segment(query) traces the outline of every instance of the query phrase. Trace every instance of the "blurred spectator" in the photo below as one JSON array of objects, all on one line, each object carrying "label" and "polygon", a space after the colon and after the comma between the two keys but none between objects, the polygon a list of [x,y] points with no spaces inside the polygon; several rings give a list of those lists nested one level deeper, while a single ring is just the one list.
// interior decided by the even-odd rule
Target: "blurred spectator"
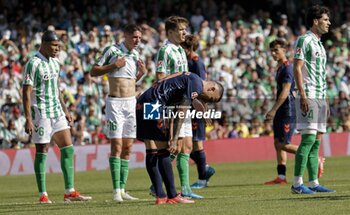
[{"label": "blurred spectator", "polygon": [[[271,135],[271,125],[261,123],[261,118],[266,112],[276,89],[274,82],[275,68],[268,46],[270,42],[278,37],[284,37],[290,44],[289,50],[293,48],[296,37],[306,31],[304,19],[297,17],[304,17],[303,7],[313,3],[305,0],[305,4],[296,4],[289,1],[279,1],[279,8],[289,8],[286,10],[275,11],[276,7],[257,8],[257,6],[244,7],[238,2],[208,0],[187,2],[166,1],[158,6],[152,1],[106,1],[104,5],[93,1],[70,2],[62,1],[31,1],[24,4],[14,1],[5,0],[0,15],[0,105],[1,109],[0,128],[0,139],[4,139],[5,132],[8,138],[13,134],[19,144],[7,140],[3,147],[22,147],[27,140],[20,136],[21,132],[13,130],[21,121],[22,114],[18,115],[21,99],[22,68],[30,57],[36,53],[40,46],[42,32],[47,29],[55,30],[60,36],[62,41],[61,50],[58,57],[62,65],[60,88],[65,101],[75,117],[75,125],[72,129],[75,144],[87,144],[105,142],[103,131],[105,122],[103,113],[104,99],[107,95],[108,84],[106,77],[92,78],[88,72],[101,55],[104,48],[113,44],[121,42],[123,35],[121,29],[125,23],[139,23],[143,30],[143,35],[139,49],[140,57],[146,64],[148,74],[136,84],[138,95],[153,84],[156,65],[154,61],[156,52],[166,39],[164,19],[177,11],[191,21],[189,31],[200,36],[200,46],[197,54],[202,57],[207,70],[207,79],[221,82],[226,87],[223,101],[214,107],[227,112],[226,121],[214,121],[212,126],[208,128],[208,138],[213,139],[221,138],[250,137]],[[350,39],[350,10],[346,1],[337,1],[327,6],[331,9],[332,31],[321,39],[325,46],[328,57],[327,68],[327,94],[330,103],[331,117],[329,121],[329,132],[349,131],[350,67],[350,52],[348,47]],[[10,24],[16,21],[16,25]]]}]

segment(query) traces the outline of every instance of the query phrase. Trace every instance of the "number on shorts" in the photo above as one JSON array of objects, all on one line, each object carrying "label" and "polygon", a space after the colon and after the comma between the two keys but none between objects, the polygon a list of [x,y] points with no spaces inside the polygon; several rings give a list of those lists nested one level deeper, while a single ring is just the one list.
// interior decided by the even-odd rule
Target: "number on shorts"
[{"label": "number on shorts", "polygon": [[116,131],[117,129],[117,123],[113,121],[111,121],[107,122],[109,123],[109,129],[112,131]]},{"label": "number on shorts", "polygon": [[313,110],[311,109],[310,108],[309,112],[305,113],[302,113],[303,118],[304,117],[307,117],[309,119],[313,119]]},{"label": "number on shorts", "polygon": [[39,136],[43,136],[44,134],[44,128],[43,127],[39,127],[38,130],[38,134]]}]

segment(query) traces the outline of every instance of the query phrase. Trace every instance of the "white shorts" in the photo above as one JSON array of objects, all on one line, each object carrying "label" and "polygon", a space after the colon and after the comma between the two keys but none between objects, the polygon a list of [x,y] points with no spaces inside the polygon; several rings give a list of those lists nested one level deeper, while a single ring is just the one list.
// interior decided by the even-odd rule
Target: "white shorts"
[{"label": "white shorts", "polygon": [[306,114],[300,110],[300,100],[299,98],[295,100],[296,110],[296,114],[297,118],[296,123],[296,127],[298,131],[305,130],[315,130],[319,132],[324,133],[326,132],[327,112],[327,108],[328,106],[326,100],[322,99],[308,99],[309,110]]},{"label": "white shorts", "polygon": [[180,130],[179,137],[191,137],[193,136],[192,129],[192,125],[191,118],[185,118],[185,119],[182,125]]},{"label": "white shorts", "polygon": [[65,116],[63,115],[57,118],[40,118],[36,113],[36,117],[33,119],[34,129],[34,130],[32,134],[32,142],[36,143],[37,144],[43,144],[50,143],[51,139],[51,138],[55,133],[66,129],[70,129],[70,127],[67,120]]},{"label": "white shorts", "polygon": [[119,98],[111,97],[107,97],[106,102],[106,108],[107,130],[107,134],[108,138],[136,138],[136,98],[134,97]]}]

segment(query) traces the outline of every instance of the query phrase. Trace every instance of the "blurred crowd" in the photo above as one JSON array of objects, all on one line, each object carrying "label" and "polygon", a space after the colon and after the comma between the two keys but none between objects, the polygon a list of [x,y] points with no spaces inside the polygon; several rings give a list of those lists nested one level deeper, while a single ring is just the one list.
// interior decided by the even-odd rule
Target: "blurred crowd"
[{"label": "blurred crowd", "polygon": [[[58,57],[62,65],[60,88],[68,107],[74,118],[72,132],[75,144],[79,145],[104,143],[108,141],[105,134],[104,105],[108,90],[107,77],[91,77],[89,73],[92,66],[106,47],[123,41],[122,27],[129,23],[136,23],[142,26],[143,31],[142,42],[138,49],[142,59],[147,65],[148,73],[137,84],[137,93],[141,93],[151,85],[155,79],[155,58],[157,51],[166,39],[164,20],[168,16],[174,14],[186,17],[191,22],[187,32],[200,36],[200,45],[198,53],[205,63],[208,79],[220,81],[225,87],[223,101],[214,107],[222,111],[222,118],[207,126],[207,139],[259,137],[272,134],[272,125],[264,122],[264,116],[274,102],[276,89],[275,78],[276,65],[269,52],[269,43],[280,36],[290,42],[288,57],[292,61],[294,44],[298,36],[306,32],[306,28],[303,23],[304,10],[310,5],[310,1],[270,1],[269,7],[260,5],[247,7],[242,0],[234,4],[229,1],[200,0],[186,1],[158,1],[154,0],[138,1],[116,1],[112,0],[98,1],[33,1],[23,2],[2,0],[0,16],[0,105],[1,109],[0,124],[0,148],[21,148],[30,146],[30,140],[23,130],[25,121],[22,104],[22,86],[24,64],[39,50],[41,34],[45,29],[56,30],[62,41],[61,51]],[[331,116],[328,121],[328,132],[341,132],[350,131],[350,54],[349,50],[350,34],[350,6],[342,1],[333,1],[329,6],[331,10],[332,30],[322,40],[328,54],[327,75],[328,88],[327,93],[330,105]]]}]

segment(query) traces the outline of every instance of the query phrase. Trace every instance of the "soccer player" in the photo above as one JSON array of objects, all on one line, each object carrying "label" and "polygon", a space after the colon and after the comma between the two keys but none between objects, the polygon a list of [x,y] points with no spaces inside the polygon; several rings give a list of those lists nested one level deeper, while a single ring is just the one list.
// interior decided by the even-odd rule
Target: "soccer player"
[{"label": "soccer player", "polygon": [[[215,169],[210,166],[206,163],[206,154],[203,147],[203,142],[205,139],[205,123],[203,119],[192,119],[192,131],[193,135],[192,139],[193,145],[193,149],[190,156],[195,162],[197,166],[198,179],[195,183],[191,185],[191,188],[196,189],[200,189],[208,186],[208,182],[210,177],[215,173]],[[206,80],[206,73],[205,66],[201,58],[197,55],[196,51],[199,46],[199,39],[194,35],[186,35],[185,40],[181,45],[184,49],[187,57],[188,63],[189,72],[191,72],[198,75],[202,80]]]},{"label": "soccer player", "polygon": [[135,89],[136,81],[140,79],[147,71],[144,63],[140,59],[138,51],[136,49],[141,40],[142,30],[139,26],[132,24],[124,27],[125,40],[121,43],[107,47],[103,52],[101,57],[91,70],[91,76],[100,76],[108,73],[109,89],[109,94],[106,100],[106,115],[108,123],[108,136],[111,141],[111,152],[109,160],[111,174],[114,193],[112,198],[119,203],[125,200],[138,200],[125,192],[125,185],[127,180],[129,168],[129,158],[132,145],[136,136],[136,119],[135,110],[136,100],[135,96],[136,94]]},{"label": "soccer player", "polygon": [[38,52],[28,62],[25,67],[25,72],[23,84],[23,102],[26,120],[25,125],[25,132],[32,136],[32,140],[35,144],[36,150],[34,165],[35,174],[40,198],[39,203],[53,203],[49,200],[46,188],[46,160],[49,147],[48,145],[51,141],[57,144],[61,152],[61,167],[63,174],[65,187],[64,202],[79,201],[86,201],[91,199],[91,197],[81,195],[74,187],[74,153],[69,124],[72,124],[72,118],[65,105],[59,90],[58,83],[60,68],[59,60],[56,57],[59,51],[60,43],[59,39],[54,31],[45,31],[42,36],[42,43]]},{"label": "soccer player", "polygon": [[265,182],[265,184],[287,184],[286,175],[287,152],[295,154],[299,146],[290,144],[295,128],[296,113],[295,112],[295,98],[293,94],[295,86],[294,82],[293,67],[288,61],[286,55],[287,42],[283,39],[276,39],[270,43],[270,48],[273,59],[278,62],[278,67],[275,79],[277,83],[277,98],[275,103],[271,109],[267,112],[265,121],[270,123],[273,119],[274,143],[277,159],[277,170],[278,176],[272,181]]},{"label": "soccer player", "polygon": [[[166,19],[165,26],[166,34],[168,39],[158,52],[156,62],[157,62],[156,75],[157,81],[169,75],[180,72],[188,71],[188,66],[186,54],[184,50],[180,44],[185,41],[186,31],[187,26],[188,28],[188,20],[182,17],[172,16]],[[192,150],[192,128],[191,119],[187,118],[183,124],[183,127],[181,128],[180,135],[183,139],[178,141],[183,141],[181,152],[177,156],[177,168],[179,173],[181,188],[182,186],[182,195],[187,197],[194,198],[203,198],[203,197],[192,192],[189,181],[189,162],[190,154]]]},{"label": "soccer player", "polygon": [[[223,86],[216,82],[204,81],[196,75],[189,72],[183,72],[168,76],[154,84],[151,88],[147,90],[138,98],[136,107],[137,123],[137,138],[145,143],[146,147],[146,167],[156,194],[156,204],[162,204],[167,203],[171,204],[182,203],[194,203],[194,201],[186,198],[177,193],[175,188],[173,172],[170,157],[170,153],[177,154],[182,148],[181,144],[178,144],[180,129],[184,119],[180,117],[171,117],[170,122],[160,116],[161,112],[160,109],[164,109],[171,106],[175,106],[174,114],[182,114],[186,111],[185,107],[192,104],[195,109],[201,111],[205,110],[204,106],[202,102],[217,102],[221,100],[223,92]],[[167,193],[164,192],[162,185],[163,180],[165,185]],[[150,115],[155,118],[146,119]]]},{"label": "soccer player", "polygon": [[[294,74],[296,83],[298,90],[298,97],[296,101],[296,111],[297,121],[296,126],[301,134],[301,142],[298,148],[295,159],[294,183],[291,188],[292,193],[299,194],[312,194],[316,192],[336,192],[321,185],[320,185],[317,177],[318,171],[318,154],[322,136],[326,131],[326,121],[329,110],[326,98],[326,66],[327,54],[320,40],[321,36],[329,31],[330,22],[329,15],[329,9],[323,6],[315,5],[308,9],[306,16],[306,24],[311,29],[303,35],[299,37],[296,43],[294,58]],[[306,166],[308,170],[309,180],[309,187],[304,186],[303,181],[303,176]]]}]

